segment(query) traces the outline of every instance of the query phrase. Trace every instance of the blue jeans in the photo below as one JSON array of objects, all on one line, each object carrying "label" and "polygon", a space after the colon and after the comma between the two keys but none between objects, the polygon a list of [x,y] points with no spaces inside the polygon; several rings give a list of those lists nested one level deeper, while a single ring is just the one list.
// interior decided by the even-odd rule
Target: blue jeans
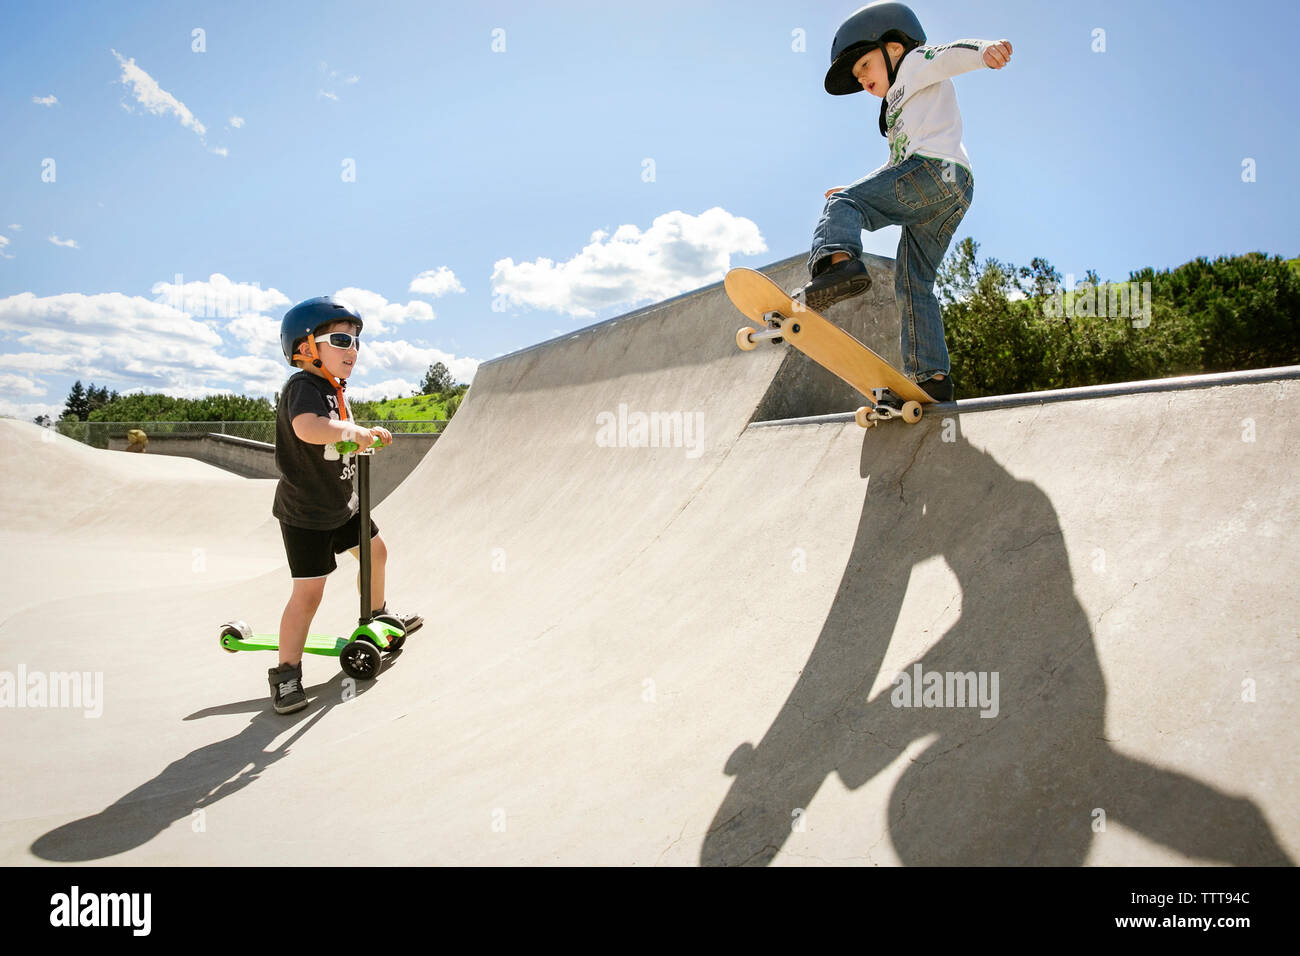
[{"label": "blue jeans", "polygon": [[856,257],[862,253],[861,230],[873,231],[892,224],[903,225],[895,262],[895,291],[901,318],[901,348],[904,372],[915,381],[923,382],[938,374],[948,375],[950,368],[939,304],[933,290],[937,269],[973,197],[973,179],[969,171],[959,165],[914,155],[897,166],[882,169],[829,196],[814,236],[809,268],[836,251]]}]

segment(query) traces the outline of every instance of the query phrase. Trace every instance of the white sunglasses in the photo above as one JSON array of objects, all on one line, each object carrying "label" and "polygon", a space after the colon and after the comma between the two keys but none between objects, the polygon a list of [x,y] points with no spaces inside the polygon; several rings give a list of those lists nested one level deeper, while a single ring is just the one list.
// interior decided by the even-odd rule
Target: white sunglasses
[{"label": "white sunglasses", "polygon": [[338,332],[332,332],[327,334],[315,337],[314,341],[318,343],[325,342],[333,346],[342,350],[346,350],[354,347],[359,350],[360,344],[360,340],[359,335],[354,335],[350,333]]}]

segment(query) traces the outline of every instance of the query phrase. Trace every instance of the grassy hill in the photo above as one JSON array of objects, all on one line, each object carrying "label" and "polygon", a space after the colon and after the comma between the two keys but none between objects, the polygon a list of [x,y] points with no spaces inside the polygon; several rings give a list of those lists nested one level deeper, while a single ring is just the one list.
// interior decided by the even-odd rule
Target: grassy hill
[{"label": "grassy hill", "polygon": [[[455,414],[464,392],[438,394],[389,399],[370,402],[350,401],[353,414],[358,421],[411,421],[448,420]],[[430,425],[426,428],[408,426],[407,431],[438,430],[441,426]]]}]

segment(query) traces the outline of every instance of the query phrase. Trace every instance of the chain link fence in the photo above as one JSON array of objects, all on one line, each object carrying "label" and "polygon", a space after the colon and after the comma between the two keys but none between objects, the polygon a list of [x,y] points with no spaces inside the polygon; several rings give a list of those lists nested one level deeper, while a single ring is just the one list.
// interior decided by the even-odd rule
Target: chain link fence
[{"label": "chain link fence", "polygon": [[[84,422],[73,420],[60,420],[53,426],[60,434],[98,448],[108,448],[110,439],[127,440],[128,430],[139,429],[151,438],[166,436],[199,439],[210,433],[223,434],[270,444],[275,442],[276,421],[142,422]],[[394,434],[439,433],[446,427],[446,420],[425,419],[421,420],[397,420],[357,421],[363,427],[384,427]]]}]

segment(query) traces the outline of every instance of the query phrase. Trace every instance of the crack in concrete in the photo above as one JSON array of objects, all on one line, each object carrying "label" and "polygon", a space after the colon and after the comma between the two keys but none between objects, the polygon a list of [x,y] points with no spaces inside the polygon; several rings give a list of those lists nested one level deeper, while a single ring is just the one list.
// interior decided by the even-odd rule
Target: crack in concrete
[{"label": "crack in concrete", "polygon": [[1013,547],[1002,549],[1001,554],[1009,554],[1028,549],[1045,538],[1050,537],[1063,537],[1063,530],[1058,528],[1044,532],[1025,544],[1018,547]]},{"label": "crack in concrete", "polygon": [[756,851],[744,860],[739,863],[738,866],[745,866],[749,865],[751,861],[765,854],[769,854],[769,860],[774,858],[781,851],[778,846],[771,844],[766,844],[765,846]]},{"label": "crack in concrete", "polygon": [[671,849],[682,841],[685,830],[689,824],[688,822],[683,824],[677,838],[670,843],[658,856],[654,865],[658,866],[662,863],[663,858]]},{"label": "crack in concrete", "polygon": [[925,436],[921,436],[920,440],[916,441],[916,446],[910,459],[907,465],[899,475],[897,481],[899,492],[899,499],[903,504],[907,503],[904,491],[904,483],[907,476],[909,474],[925,444]]},{"label": "crack in concrete", "polygon": [[1117,598],[1098,614],[1093,622],[1092,629],[1094,635],[1098,633],[1101,620],[1108,614],[1121,602],[1128,598],[1138,587],[1146,585],[1167,574],[1173,565],[1172,556],[1172,551],[1165,563],[1159,570],[1144,578],[1133,582],[1129,590]]}]

